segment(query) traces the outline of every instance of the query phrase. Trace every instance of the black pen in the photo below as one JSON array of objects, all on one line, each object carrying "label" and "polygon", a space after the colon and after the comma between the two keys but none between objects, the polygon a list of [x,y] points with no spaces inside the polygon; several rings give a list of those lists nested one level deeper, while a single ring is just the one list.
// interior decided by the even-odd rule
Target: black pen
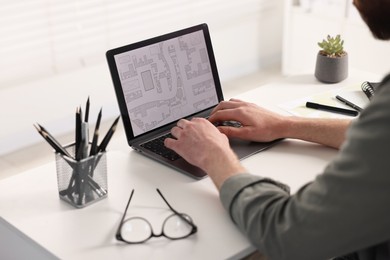
[{"label": "black pen", "polygon": [[338,95],[336,95],[336,99],[340,101],[350,107],[360,112],[360,111],[364,110],[362,108],[349,101]]},{"label": "black pen", "polygon": [[358,111],[354,110],[352,110],[336,107],[326,105],[310,102],[306,102],[306,107],[315,109],[322,110],[330,112],[342,114],[352,116],[356,116],[359,114]]}]

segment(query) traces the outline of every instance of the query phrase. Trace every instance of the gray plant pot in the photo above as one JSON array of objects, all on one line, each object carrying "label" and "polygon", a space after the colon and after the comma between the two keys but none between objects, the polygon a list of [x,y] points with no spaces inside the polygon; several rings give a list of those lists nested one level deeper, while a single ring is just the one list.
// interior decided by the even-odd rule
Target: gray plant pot
[{"label": "gray plant pot", "polygon": [[348,53],[341,57],[329,57],[322,55],[318,52],[317,57],[315,71],[315,77],[320,81],[326,83],[336,83],[341,81],[347,78],[348,74]]}]

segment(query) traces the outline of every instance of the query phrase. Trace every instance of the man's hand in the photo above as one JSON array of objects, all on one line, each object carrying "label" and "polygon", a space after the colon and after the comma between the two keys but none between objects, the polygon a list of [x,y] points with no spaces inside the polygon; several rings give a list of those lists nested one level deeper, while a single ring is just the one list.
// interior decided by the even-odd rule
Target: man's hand
[{"label": "man's hand", "polygon": [[253,104],[236,99],[232,99],[229,101],[223,101],[217,105],[212,112],[209,121],[215,123],[231,120],[237,121],[241,123],[241,127],[218,126],[218,129],[227,136],[237,138],[254,141],[265,142],[271,141],[283,137],[283,131],[284,131],[282,122],[285,120],[283,116],[277,114]]},{"label": "man's hand", "polygon": [[228,138],[223,134],[212,124],[208,120],[201,118],[194,118],[190,121],[183,119],[179,120],[176,126],[172,128],[171,133],[175,139],[169,138],[165,139],[165,145],[179,154],[188,162],[202,169],[211,177],[218,188],[219,188],[226,179],[231,176],[236,174],[245,172],[245,169],[241,165],[237,157],[230,147]]},{"label": "man's hand", "polygon": [[219,131],[229,137],[233,137],[253,141],[266,142],[281,138],[293,138],[325,145],[339,149],[345,138],[345,133],[351,122],[351,119],[309,118],[290,116],[284,116],[265,109],[254,104],[235,99],[228,101],[223,101],[213,110],[209,119],[211,123],[216,123],[231,120],[241,122],[241,127],[238,128],[229,126],[218,126]]}]

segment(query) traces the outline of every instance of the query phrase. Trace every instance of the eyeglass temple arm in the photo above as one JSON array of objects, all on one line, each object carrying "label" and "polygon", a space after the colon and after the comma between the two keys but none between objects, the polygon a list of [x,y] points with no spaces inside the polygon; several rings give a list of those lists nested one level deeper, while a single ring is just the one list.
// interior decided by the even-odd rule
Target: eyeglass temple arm
[{"label": "eyeglass temple arm", "polygon": [[120,229],[124,220],[125,216],[126,216],[129,205],[131,200],[134,193],[134,188],[131,193],[128,201],[124,212],[119,225],[117,230],[117,234],[120,233]]},{"label": "eyeglass temple arm", "polygon": [[193,223],[187,219],[185,218],[177,211],[170,205],[161,192],[157,187],[156,189],[157,191],[167,205],[171,210],[181,218],[184,220],[194,228],[197,228],[197,226]]}]

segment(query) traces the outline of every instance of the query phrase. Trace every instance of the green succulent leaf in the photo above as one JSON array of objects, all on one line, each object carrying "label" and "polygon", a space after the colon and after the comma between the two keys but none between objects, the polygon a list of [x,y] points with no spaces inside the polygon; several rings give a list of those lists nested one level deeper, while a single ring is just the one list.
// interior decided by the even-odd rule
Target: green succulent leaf
[{"label": "green succulent leaf", "polygon": [[329,34],[322,42],[318,42],[318,46],[322,49],[322,52],[326,54],[328,56],[332,56],[332,57],[336,56],[340,56],[345,53],[344,52],[343,46],[344,44],[344,40],[342,40],[340,35],[335,36],[337,37],[331,37]]}]

